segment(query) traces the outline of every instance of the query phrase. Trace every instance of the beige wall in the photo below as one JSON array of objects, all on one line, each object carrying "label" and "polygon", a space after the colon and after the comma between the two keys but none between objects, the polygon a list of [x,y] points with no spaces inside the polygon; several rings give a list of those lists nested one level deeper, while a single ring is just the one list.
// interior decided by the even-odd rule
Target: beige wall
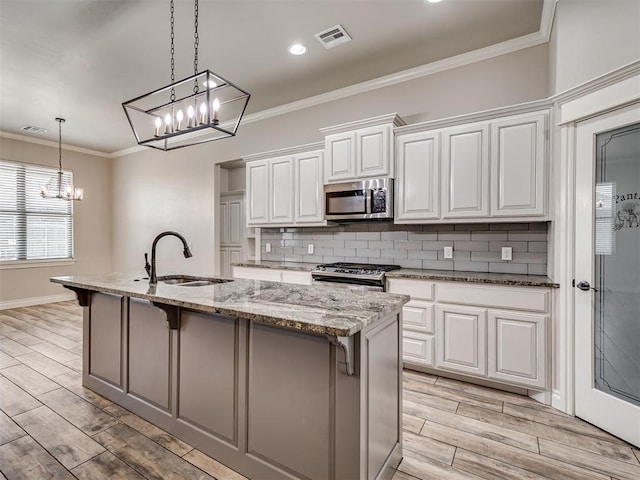
[{"label": "beige wall", "polygon": [[[71,151],[63,150],[63,168],[74,171],[74,184],[84,187],[85,196],[83,201],[74,203],[74,254],[77,262],[70,266],[0,269],[0,306],[25,299],[69,293],[60,286],[49,283],[50,276],[100,273],[109,272],[112,268],[112,260],[111,169],[111,161],[106,158]],[[4,138],[0,138],[0,159],[58,167],[58,147],[51,147]]]},{"label": "beige wall", "polygon": [[244,155],[324,140],[319,128],[396,111],[412,123],[519,103],[548,97],[548,57],[546,44],[400,84],[253,123],[241,125],[237,137],[170,152],[148,150],[116,158],[113,165],[114,247],[114,270],[121,271],[142,268],[144,251],[149,251],[154,236],[165,229],[179,230],[193,245],[194,258],[183,260],[177,239],[163,239],[158,252],[158,273],[180,272],[196,274],[213,274],[215,269],[214,234],[214,164],[240,158]]},{"label": "beige wall", "polygon": [[640,0],[560,0],[557,6],[550,46],[550,94],[559,93],[632,62],[640,60]]}]

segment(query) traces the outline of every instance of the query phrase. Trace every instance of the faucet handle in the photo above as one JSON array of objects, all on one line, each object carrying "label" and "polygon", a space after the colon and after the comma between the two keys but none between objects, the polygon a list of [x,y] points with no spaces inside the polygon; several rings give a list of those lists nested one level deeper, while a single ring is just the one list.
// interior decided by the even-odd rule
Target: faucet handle
[{"label": "faucet handle", "polygon": [[147,276],[151,274],[151,266],[148,261],[148,253],[146,253],[144,254],[145,260],[145,267],[144,265],[145,271],[147,272]]}]

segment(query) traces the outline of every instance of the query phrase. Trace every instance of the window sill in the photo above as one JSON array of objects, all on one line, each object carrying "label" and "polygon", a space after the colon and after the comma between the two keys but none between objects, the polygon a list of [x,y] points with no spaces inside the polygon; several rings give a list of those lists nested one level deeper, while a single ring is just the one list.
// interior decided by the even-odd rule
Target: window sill
[{"label": "window sill", "polygon": [[0,262],[0,270],[22,269],[27,268],[34,268],[55,267],[75,265],[77,259],[71,258],[73,259],[55,259],[33,260],[27,260],[5,261]]}]

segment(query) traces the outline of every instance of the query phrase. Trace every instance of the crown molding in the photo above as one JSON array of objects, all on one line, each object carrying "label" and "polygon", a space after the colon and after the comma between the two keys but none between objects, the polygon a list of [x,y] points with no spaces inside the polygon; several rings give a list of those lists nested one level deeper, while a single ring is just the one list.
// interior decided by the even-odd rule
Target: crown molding
[{"label": "crown molding", "polygon": [[[23,142],[28,143],[51,147],[58,148],[59,143],[48,140],[39,139],[23,135],[0,131],[0,137],[16,140]],[[70,145],[62,143],[62,149],[104,158],[113,158],[113,153],[107,153],[91,149]]]},{"label": "crown molding", "polygon": [[[552,22],[548,20],[544,22],[548,27],[549,31],[545,32],[540,31],[476,50],[384,76],[331,91],[243,116],[242,124],[246,124],[266,120],[277,116],[320,105],[352,96],[424,77],[525,49],[547,43]],[[118,157],[142,151],[146,148],[138,145],[127,149],[110,153],[109,157]],[[543,7],[543,14],[549,15],[550,10],[552,19],[555,8],[551,9]],[[555,7],[555,0],[545,0],[545,5],[552,3]]]},{"label": "crown molding", "polygon": [[243,155],[242,158],[245,162],[249,162],[257,160],[268,159],[282,156],[293,155],[324,149],[325,145],[324,141],[318,142],[302,145],[264,152],[255,154]]},{"label": "crown molding", "polygon": [[[544,0],[539,30],[533,33],[498,43],[493,45],[384,76],[278,106],[250,114],[245,115],[242,123],[251,123],[260,121],[360,94],[410,81],[511,53],[543,44],[548,42],[551,35],[556,8],[557,0]],[[63,144],[64,149],[107,158],[116,158],[148,150],[147,147],[137,145],[124,149],[108,153]],[[57,143],[5,132],[0,132],[0,137],[11,138],[27,142],[56,147]]]}]

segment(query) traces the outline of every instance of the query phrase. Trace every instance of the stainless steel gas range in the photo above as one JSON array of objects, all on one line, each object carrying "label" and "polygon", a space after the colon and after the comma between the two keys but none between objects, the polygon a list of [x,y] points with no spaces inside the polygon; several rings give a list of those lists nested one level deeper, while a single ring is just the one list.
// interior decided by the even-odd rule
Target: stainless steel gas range
[{"label": "stainless steel gas range", "polygon": [[385,272],[399,269],[402,267],[395,265],[363,264],[339,262],[337,263],[323,264],[319,265],[311,271],[313,284],[324,284],[339,287],[377,291],[385,291]]}]

